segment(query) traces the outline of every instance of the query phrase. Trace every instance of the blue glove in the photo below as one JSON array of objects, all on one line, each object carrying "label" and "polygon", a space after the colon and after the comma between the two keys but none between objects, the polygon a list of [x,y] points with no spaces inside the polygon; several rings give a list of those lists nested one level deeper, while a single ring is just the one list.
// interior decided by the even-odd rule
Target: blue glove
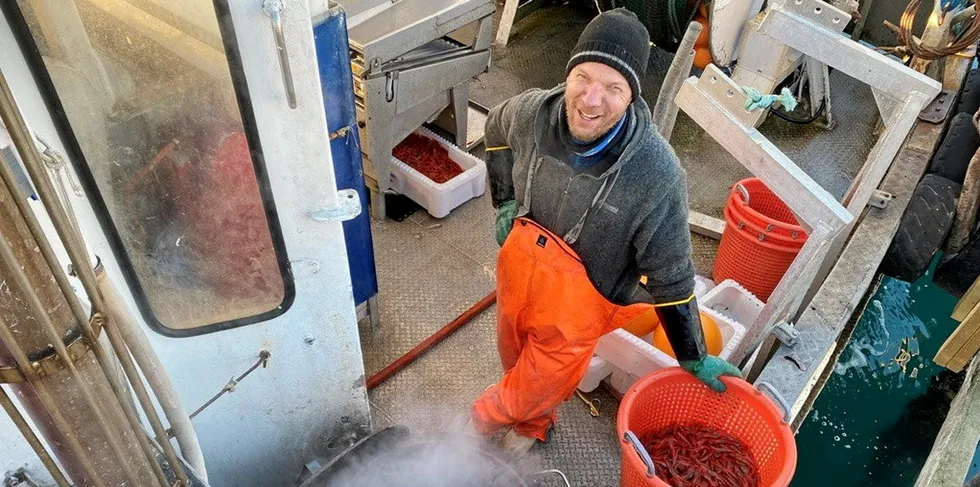
[{"label": "blue glove", "polygon": [[701,358],[696,360],[682,361],[678,364],[685,370],[707,385],[716,392],[724,392],[728,389],[723,382],[718,378],[722,376],[730,376],[742,378],[742,374],[738,368],[717,356],[705,355]]},{"label": "blue glove", "polygon": [[502,246],[510,232],[517,213],[517,205],[515,200],[506,200],[498,206],[497,211],[495,229],[495,234],[498,245]]}]

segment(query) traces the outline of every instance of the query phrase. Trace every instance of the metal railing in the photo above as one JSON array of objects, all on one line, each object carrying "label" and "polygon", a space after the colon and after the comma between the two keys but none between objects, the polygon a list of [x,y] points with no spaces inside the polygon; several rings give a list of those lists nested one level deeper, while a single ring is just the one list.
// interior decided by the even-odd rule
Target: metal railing
[{"label": "metal railing", "polygon": [[[9,352],[23,381],[31,385],[44,412],[49,416],[51,425],[65,441],[58,447],[71,453],[78,476],[86,476],[94,486],[107,486],[106,473],[96,466],[111,464],[120,468],[129,485],[146,485],[146,468],[152,469],[152,476],[160,486],[191,486],[190,482],[177,456],[120,332],[108,316],[85,245],[60,201],[26,125],[18,110],[4,75],[0,71],[0,115],[62,243],[92,305],[89,313],[71,286],[67,272],[60,264],[24,194],[19,189],[10,166],[0,163],[0,179],[16,204],[15,214],[22,219],[49,269],[60,293],[57,300],[66,302],[81,334],[82,353],[72,353],[51,317],[55,309],[45,306],[32,280],[17,259],[15,247],[23,243],[12,240],[12,235],[0,235],[0,264],[10,275],[6,276],[23,297],[35,321],[23,320],[18,331],[23,334],[23,327],[32,327],[31,334],[41,332],[55,350],[49,356],[57,366],[67,370],[82,396],[84,404],[104,436],[115,459],[94,461],[90,453],[93,446],[81,444],[76,428],[65,413],[69,408],[53,391],[40,359],[32,360],[22,346],[22,336],[15,336],[10,327],[0,319],[0,347]],[[70,486],[69,482],[7,394],[0,389],[0,403],[60,486]],[[134,393],[156,439],[152,444],[140,420],[130,392]],[[101,373],[89,367],[83,372],[78,365],[89,352],[93,353]],[[112,355],[100,344],[99,330],[105,330],[112,351]],[[138,455],[124,447],[135,439],[139,447]],[[164,465],[169,468],[176,480],[172,485],[164,471]],[[95,385],[105,383],[111,388],[111,396]],[[125,424],[111,421],[121,411]],[[164,457],[165,464],[158,461],[158,451]]]}]

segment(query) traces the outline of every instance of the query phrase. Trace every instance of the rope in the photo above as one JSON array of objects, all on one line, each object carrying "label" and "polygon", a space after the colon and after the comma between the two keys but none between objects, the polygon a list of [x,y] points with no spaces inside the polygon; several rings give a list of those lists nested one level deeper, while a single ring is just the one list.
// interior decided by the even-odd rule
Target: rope
[{"label": "rope", "polygon": [[745,105],[745,109],[749,111],[754,111],[769,108],[778,102],[786,111],[792,112],[796,107],[798,102],[788,88],[784,87],[781,91],[779,95],[772,94],[766,95],[762,95],[759,91],[751,87],[745,86],[740,89],[747,97]]},{"label": "rope", "polygon": [[[945,47],[936,47],[925,45],[919,40],[914,39],[912,32],[916,14],[922,0],[911,0],[904,11],[898,27],[888,22],[884,24],[898,35],[900,45],[895,47],[882,49],[902,55],[911,55],[924,60],[934,60],[956,54],[975,45],[980,38],[980,22],[975,14],[968,27],[955,39]],[[943,6],[942,12],[943,16],[950,9],[954,7],[953,3]]]}]

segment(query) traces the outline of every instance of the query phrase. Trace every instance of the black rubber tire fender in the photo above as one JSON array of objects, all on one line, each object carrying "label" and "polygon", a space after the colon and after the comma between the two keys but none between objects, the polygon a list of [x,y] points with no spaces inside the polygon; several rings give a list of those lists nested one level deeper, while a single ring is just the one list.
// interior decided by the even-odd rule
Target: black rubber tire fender
[{"label": "black rubber tire fender", "polygon": [[968,74],[964,81],[955,112],[956,114],[965,113],[972,115],[980,108],[980,69],[973,69]]},{"label": "black rubber tire fender", "polygon": [[936,285],[957,297],[962,297],[980,274],[980,231],[975,231],[967,245],[957,253],[945,257],[936,270],[934,281]]},{"label": "black rubber tire fender", "polygon": [[929,173],[937,175],[959,184],[963,183],[970,160],[980,147],[980,136],[976,127],[973,123],[971,114],[961,113],[954,117],[944,138],[936,152],[930,164]]},{"label": "black rubber tire fender", "polygon": [[916,280],[925,273],[933,257],[947,237],[952,225],[956,207],[956,200],[962,185],[937,175],[927,174],[915,189],[895,236],[883,260],[881,270],[885,274],[910,282]]},{"label": "black rubber tire fender", "polygon": [[[669,52],[675,52],[687,26],[687,21],[692,12],[686,0],[652,0],[648,1],[634,0],[618,0],[613,3],[618,7],[623,7],[635,13],[646,27],[655,46]],[[677,31],[682,25],[682,30],[678,33]],[[611,5],[608,3],[599,5]],[[670,15],[673,10],[674,16]],[[671,19],[675,18],[676,22]]]}]

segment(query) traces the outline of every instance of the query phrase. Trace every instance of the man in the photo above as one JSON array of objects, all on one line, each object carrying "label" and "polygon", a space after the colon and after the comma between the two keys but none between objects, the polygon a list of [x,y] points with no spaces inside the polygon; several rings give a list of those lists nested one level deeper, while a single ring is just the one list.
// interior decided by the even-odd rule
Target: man
[{"label": "man", "polygon": [[[688,225],[685,174],[672,150],[652,124],[649,108],[640,96],[640,76],[644,75],[650,52],[649,34],[633,13],[621,8],[600,14],[585,28],[568,62],[566,83],[551,90],[530,90],[495,107],[488,116],[485,133],[492,198],[497,211],[497,240],[502,246],[498,261],[498,348],[505,373],[500,382],[489,387],[474,404],[469,427],[486,436],[510,426],[503,446],[520,456],[538,440],[543,442],[555,421],[558,404],[570,397],[587,369],[599,336],[639,320],[659,319],[681,366],[717,391],[724,391],[719,375],[739,375],[738,369],[718,358],[707,355],[694,296],[694,270]],[[648,279],[643,287],[638,286],[641,274]]]}]

